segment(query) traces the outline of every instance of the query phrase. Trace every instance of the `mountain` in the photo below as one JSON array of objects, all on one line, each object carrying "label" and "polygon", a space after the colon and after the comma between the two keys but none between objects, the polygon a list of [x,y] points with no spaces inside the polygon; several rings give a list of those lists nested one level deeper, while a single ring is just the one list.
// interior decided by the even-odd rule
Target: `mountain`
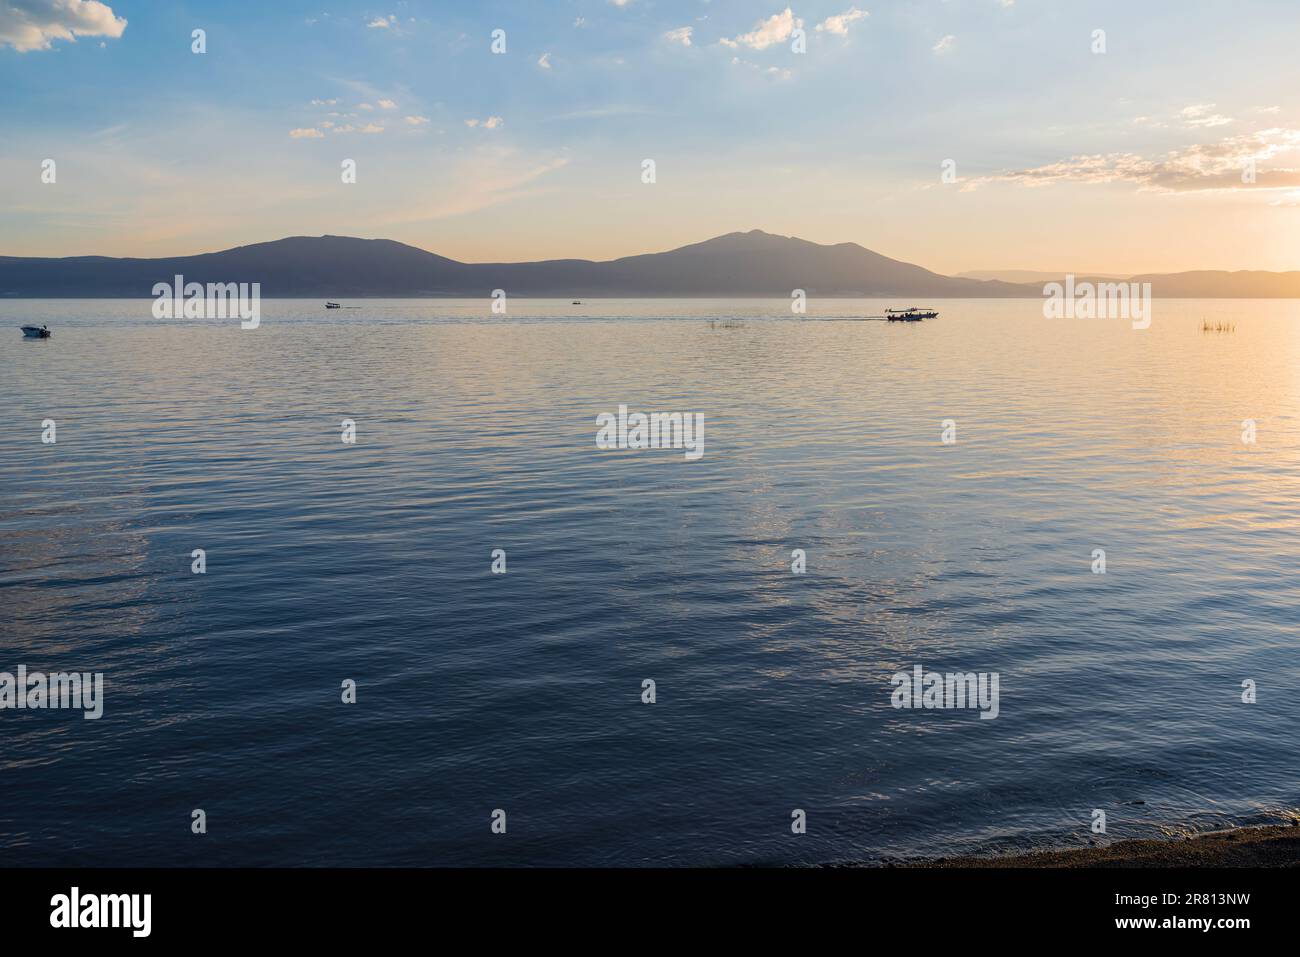
[{"label": "mountain", "polygon": [[597,297],[602,296],[790,296],[793,289],[803,289],[810,296],[990,297],[1032,294],[1009,284],[946,277],[848,243],[830,246],[756,231],[730,234],[665,252],[601,261],[555,260],[527,263],[463,263],[397,242],[333,236],[289,238],[200,255],[154,259],[0,257],[0,295],[14,297],[151,297],[154,282],[169,282],[179,273],[188,282],[260,282],[262,297],[486,296],[499,287],[513,296]]},{"label": "mountain", "polygon": [[34,297],[124,297],[151,298],[154,282],[171,282],[178,273],[188,282],[262,282],[262,296],[315,296],[334,293],[358,296],[436,294],[441,283],[456,282],[466,265],[395,241],[326,236],[317,238],[294,237],[193,256],[152,259],[89,257],[49,258],[0,257],[0,295]]},{"label": "mountain", "polygon": [[[754,230],[733,233],[668,251],[601,261],[568,259],[525,263],[464,263],[394,241],[333,236],[294,237],[193,256],[148,259],[89,256],[62,258],[0,257],[0,296],[42,298],[113,297],[152,298],[152,286],[181,274],[187,282],[260,282],[262,297],[351,298],[365,297],[488,296],[497,288],[515,296],[556,297],[788,297],[798,288],[811,297],[873,297],[915,301],[934,298],[1042,297],[1043,281],[1010,282],[994,279],[944,276],[849,243],[824,245]],[[1156,297],[1300,298],[1300,273],[1198,271],[1133,277],[1133,281],[1150,282]]]},{"label": "mountain", "polygon": [[1151,282],[1154,296],[1172,298],[1300,298],[1300,272],[1236,271],[1203,270],[1164,274],[1133,275],[1130,281],[1140,283]]},{"label": "mountain", "polygon": [[[1040,285],[1049,282],[1063,282],[1068,270],[1054,271],[1023,270],[1012,269],[1008,270],[975,270],[957,273],[956,277],[983,280],[998,280],[1010,283],[1032,283]],[[1128,280],[1128,274],[1106,274],[1075,271],[1076,281],[1108,282]]]},{"label": "mountain", "polygon": [[[1236,271],[1203,270],[1174,273],[1129,275],[1082,273],[1075,273],[1075,285],[1088,281],[1094,284],[1120,282],[1151,283],[1153,297],[1162,298],[1300,298],[1300,272]],[[1064,283],[1067,273],[1023,270],[978,270],[961,273],[958,277],[985,280],[995,279],[1009,283],[1034,286],[1036,295],[1041,294],[1042,285],[1051,282]]]}]

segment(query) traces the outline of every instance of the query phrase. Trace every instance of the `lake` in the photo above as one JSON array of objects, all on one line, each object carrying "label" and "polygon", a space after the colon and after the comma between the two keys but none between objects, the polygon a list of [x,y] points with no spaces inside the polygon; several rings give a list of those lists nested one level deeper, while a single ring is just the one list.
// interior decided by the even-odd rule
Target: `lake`
[{"label": "lake", "polygon": [[[66,709],[0,709],[0,860],[9,865],[687,865],[831,863],[1067,846],[1287,819],[1300,798],[1300,301],[1156,301],[1149,330],[1121,320],[1044,319],[1041,301],[937,301],[940,319],[914,324],[833,321],[908,303],[813,299],[802,317],[782,301],[512,301],[503,317],[485,300],[363,300],[327,314],[318,301],[264,300],[258,330],[231,321],[153,320],[149,300],[0,301],[0,394],[9,416],[0,443],[0,671],[103,673],[102,718]],[[597,415],[629,411],[701,414],[704,453],[692,460],[676,449],[596,448]],[[891,675],[924,671],[997,674],[999,710],[895,708]],[[33,322],[53,328],[50,340],[23,340],[16,326]],[[205,811],[207,834],[191,833],[193,810]],[[1235,323],[1233,332],[1202,332],[1202,321]]]}]

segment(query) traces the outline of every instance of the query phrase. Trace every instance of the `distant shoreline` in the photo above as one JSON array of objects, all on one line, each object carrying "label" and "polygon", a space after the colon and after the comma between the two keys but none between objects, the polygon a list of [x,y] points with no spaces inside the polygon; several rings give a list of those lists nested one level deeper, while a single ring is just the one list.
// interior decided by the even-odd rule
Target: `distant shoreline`
[{"label": "distant shoreline", "polygon": [[1256,868],[1261,867],[1300,867],[1300,819],[1289,824],[1237,828],[1179,839],[1137,839],[1120,841],[1105,846],[1031,852],[1008,855],[968,856],[910,861],[900,866],[929,869],[968,868],[1021,868],[1044,869],[1198,867]]}]

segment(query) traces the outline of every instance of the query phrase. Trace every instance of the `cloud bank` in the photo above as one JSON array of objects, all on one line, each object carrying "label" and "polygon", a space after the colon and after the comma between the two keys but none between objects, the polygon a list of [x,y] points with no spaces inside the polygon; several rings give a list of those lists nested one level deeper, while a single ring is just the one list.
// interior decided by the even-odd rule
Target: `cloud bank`
[{"label": "cloud bank", "polygon": [[126,18],[117,17],[109,6],[97,0],[0,0],[0,46],[8,45],[21,52],[27,52],[50,49],[55,40],[74,42],[78,36],[101,36],[116,38],[121,36],[127,25]]},{"label": "cloud bank", "polygon": [[[1027,186],[1044,186],[1059,183],[1128,183],[1155,192],[1187,192],[1241,189],[1279,189],[1300,187],[1300,168],[1262,168],[1263,163],[1280,155],[1300,149],[1300,130],[1276,128],[1225,138],[1214,143],[1196,144],[1152,158],[1133,153],[1111,153],[1074,156],[1054,163],[967,180],[962,187],[967,190],[991,183],[1012,183]],[[1249,171],[1257,177],[1253,182],[1242,176]]]}]

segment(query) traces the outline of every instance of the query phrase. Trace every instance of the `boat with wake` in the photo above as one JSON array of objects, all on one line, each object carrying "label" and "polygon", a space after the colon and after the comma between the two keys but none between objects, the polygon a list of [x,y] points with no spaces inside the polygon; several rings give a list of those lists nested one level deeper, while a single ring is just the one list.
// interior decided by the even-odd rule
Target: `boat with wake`
[{"label": "boat with wake", "polygon": [[929,307],[913,307],[901,309],[886,309],[884,318],[891,322],[913,322],[937,318],[939,312]]}]

